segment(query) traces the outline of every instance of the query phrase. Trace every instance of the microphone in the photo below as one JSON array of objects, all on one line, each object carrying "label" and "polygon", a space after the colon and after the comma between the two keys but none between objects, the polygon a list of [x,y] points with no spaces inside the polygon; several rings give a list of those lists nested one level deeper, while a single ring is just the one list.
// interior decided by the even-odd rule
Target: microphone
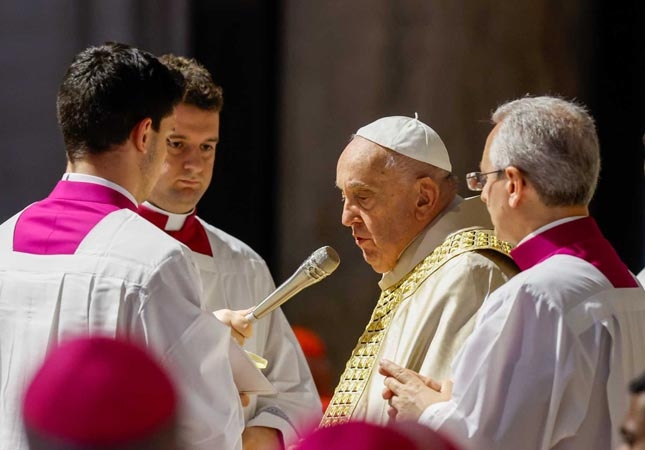
[{"label": "microphone", "polygon": [[329,275],[337,268],[340,263],[340,259],[338,254],[331,246],[325,246],[320,248],[310,255],[300,266],[289,279],[288,279],[260,303],[249,313],[245,317],[248,321],[253,322],[262,318],[284,303],[303,289],[320,281]]}]

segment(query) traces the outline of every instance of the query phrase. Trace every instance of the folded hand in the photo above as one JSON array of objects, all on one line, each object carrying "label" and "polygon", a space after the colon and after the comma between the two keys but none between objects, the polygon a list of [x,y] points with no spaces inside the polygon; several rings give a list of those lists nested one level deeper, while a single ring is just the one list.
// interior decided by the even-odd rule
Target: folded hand
[{"label": "folded hand", "polygon": [[427,407],[435,403],[446,401],[451,398],[452,382],[448,380],[440,383],[411,370],[405,368],[391,361],[384,359],[379,362],[379,373],[385,376],[384,383],[385,387],[382,393],[382,397],[387,400],[390,407],[388,414],[392,420],[412,420],[416,421]]}]

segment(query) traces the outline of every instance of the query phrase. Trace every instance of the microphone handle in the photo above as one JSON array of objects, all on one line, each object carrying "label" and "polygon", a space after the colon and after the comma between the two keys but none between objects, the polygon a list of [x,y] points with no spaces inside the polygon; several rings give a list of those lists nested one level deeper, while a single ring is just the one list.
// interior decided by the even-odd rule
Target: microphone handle
[{"label": "microphone handle", "polygon": [[305,288],[314,283],[319,280],[317,280],[308,275],[305,267],[301,266],[291,277],[284,282],[249,313],[244,317],[251,323],[262,318],[281,305]]}]

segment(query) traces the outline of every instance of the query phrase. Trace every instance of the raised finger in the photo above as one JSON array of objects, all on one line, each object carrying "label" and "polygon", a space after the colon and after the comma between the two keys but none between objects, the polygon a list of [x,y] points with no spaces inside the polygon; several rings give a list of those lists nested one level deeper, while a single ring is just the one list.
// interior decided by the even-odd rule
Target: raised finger
[{"label": "raised finger", "polygon": [[392,377],[401,382],[404,383],[414,378],[419,378],[420,376],[415,372],[405,368],[391,361],[386,359],[382,359],[379,363],[379,372],[384,375]]}]

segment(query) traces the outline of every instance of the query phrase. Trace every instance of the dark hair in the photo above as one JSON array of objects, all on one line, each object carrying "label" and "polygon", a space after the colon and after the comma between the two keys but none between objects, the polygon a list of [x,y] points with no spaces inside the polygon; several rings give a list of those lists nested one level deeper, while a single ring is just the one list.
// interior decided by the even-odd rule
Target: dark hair
[{"label": "dark hair", "polygon": [[638,394],[644,392],[645,392],[645,372],[633,379],[632,379],[629,385],[629,389],[630,393],[634,394]]},{"label": "dark hair", "polygon": [[162,119],[170,115],[175,105],[180,101],[184,83],[180,74],[169,69],[150,53],[121,43],[108,42],[100,46],[87,48],[76,56],[67,71],[59,88],[57,100],[57,114],[69,160],[74,162],[87,154],[97,154],[125,141],[135,125],[143,119],[151,118],[153,130],[158,130]]},{"label": "dark hair", "polygon": [[223,106],[223,92],[221,87],[214,82],[210,73],[204,66],[194,59],[178,56],[171,54],[167,54],[160,57],[160,61],[168,67],[181,73],[184,79],[184,91],[182,102],[188,104],[195,106],[200,109],[212,111],[216,112],[220,112]]}]

